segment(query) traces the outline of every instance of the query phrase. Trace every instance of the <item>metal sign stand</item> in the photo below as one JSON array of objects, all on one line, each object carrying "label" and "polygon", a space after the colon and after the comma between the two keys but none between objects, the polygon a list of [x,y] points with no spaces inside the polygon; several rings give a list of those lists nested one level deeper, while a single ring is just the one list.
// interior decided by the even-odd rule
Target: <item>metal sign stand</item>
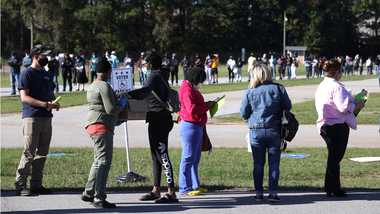
[{"label": "metal sign stand", "polygon": [[[129,144],[128,127],[127,122],[128,121],[124,122],[124,128],[125,146],[127,162],[127,169],[128,169],[127,173],[117,176],[116,179],[119,183],[130,182],[142,182],[146,180],[146,177],[140,175],[132,171],[132,167],[130,159],[129,150]],[[129,79],[131,78],[131,75],[128,75]]]},{"label": "metal sign stand", "polygon": [[130,182],[142,182],[146,180],[146,178],[132,171],[132,167],[129,154],[129,146],[128,129],[127,122],[125,122],[124,125],[125,146],[126,151],[127,165],[128,169],[127,173],[119,176],[118,175],[116,179],[119,183]]}]

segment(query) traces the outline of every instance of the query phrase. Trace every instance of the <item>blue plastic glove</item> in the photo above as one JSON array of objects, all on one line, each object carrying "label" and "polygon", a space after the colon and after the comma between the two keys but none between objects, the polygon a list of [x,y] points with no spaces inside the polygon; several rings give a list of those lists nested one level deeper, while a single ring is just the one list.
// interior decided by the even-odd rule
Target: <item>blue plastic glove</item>
[{"label": "blue plastic glove", "polygon": [[126,109],[128,106],[128,98],[126,96],[122,95],[119,99],[119,105],[121,109]]}]

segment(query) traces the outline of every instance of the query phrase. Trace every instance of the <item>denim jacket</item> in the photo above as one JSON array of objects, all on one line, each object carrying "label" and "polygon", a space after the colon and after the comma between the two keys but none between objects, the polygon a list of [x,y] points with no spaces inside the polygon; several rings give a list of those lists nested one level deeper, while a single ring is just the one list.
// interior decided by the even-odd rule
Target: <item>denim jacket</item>
[{"label": "denim jacket", "polygon": [[285,89],[282,85],[276,84],[269,81],[257,86],[256,88],[251,88],[245,91],[240,110],[241,117],[245,120],[248,120],[248,125],[250,129],[263,128],[280,128],[281,124],[282,110],[291,110],[291,102]]}]

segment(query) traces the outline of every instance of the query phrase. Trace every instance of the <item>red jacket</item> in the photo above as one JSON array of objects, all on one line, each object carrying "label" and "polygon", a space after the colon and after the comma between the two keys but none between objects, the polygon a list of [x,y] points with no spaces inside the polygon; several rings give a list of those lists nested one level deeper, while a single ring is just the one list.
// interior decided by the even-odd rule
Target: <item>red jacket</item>
[{"label": "red jacket", "polygon": [[179,91],[179,95],[180,105],[181,107],[179,112],[181,120],[194,123],[201,125],[205,125],[207,122],[207,111],[209,110],[207,105],[206,104],[202,95],[189,81],[185,80],[184,80],[181,85]]}]

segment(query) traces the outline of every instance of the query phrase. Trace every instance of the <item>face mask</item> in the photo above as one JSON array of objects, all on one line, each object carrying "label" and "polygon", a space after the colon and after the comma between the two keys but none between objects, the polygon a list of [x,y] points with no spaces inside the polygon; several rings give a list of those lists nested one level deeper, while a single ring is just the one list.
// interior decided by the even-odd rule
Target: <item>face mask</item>
[{"label": "face mask", "polygon": [[38,59],[38,63],[41,67],[45,67],[48,63],[48,59],[45,57],[43,58]]}]

